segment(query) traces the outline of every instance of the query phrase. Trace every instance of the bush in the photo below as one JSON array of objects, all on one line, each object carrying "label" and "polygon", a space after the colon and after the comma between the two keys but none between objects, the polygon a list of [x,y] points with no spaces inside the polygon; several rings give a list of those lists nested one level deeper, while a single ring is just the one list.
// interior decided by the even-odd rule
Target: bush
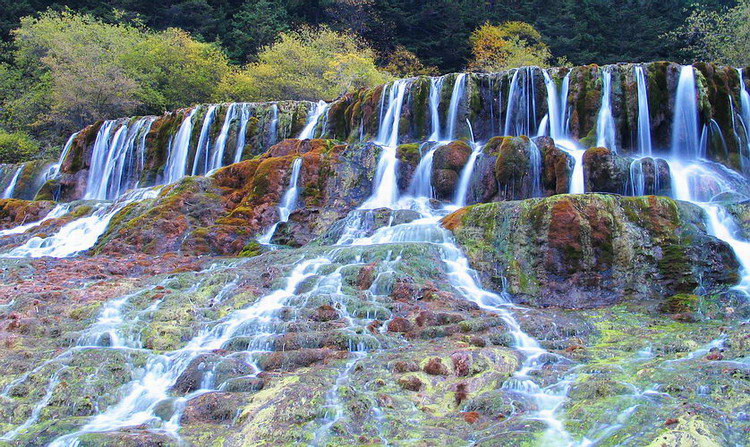
[{"label": "bush", "polygon": [[258,62],[250,64],[243,70],[234,73],[231,80],[225,82],[219,92],[235,99],[237,95],[232,94],[233,88],[256,96],[240,99],[249,100],[278,100],[285,99],[308,100],[332,100],[351,89],[374,86],[389,81],[391,77],[377,68],[374,51],[357,38],[348,34],[338,33],[324,26],[319,28],[304,28],[294,32],[282,33],[276,43],[263,49],[258,56]]},{"label": "bush", "polygon": [[40,152],[40,144],[23,132],[19,132],[9,133],[0,129],[0,163],[18,163],[30,160],[36,157]]}]

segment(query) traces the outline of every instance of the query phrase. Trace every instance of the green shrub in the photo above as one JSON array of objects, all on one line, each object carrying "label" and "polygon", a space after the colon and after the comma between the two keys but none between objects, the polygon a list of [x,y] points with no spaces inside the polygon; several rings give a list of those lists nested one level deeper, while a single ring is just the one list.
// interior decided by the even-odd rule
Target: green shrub
[{"label": "green shrub", "polygon": [[40,147],[39,143],[23,132],[18,132],[10,133],[0,129],[0,163],[20,163],[35,158],[40,152]]}]

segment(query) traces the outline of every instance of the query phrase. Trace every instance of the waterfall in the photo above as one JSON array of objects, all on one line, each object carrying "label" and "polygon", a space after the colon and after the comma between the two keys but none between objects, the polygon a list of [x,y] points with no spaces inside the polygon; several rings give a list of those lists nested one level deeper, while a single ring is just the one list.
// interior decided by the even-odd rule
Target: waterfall
[{"label": "waterfall", "polygon": [[199,107],[195,107],[189,113],[183,121],[178,131],[170,143],[168,158],[164,170],[164,183],[169,184],[173,183],[185,176],[193,127],[193,119]]},{"label": "waterfall", "polygon": [[440,121],[439,108],[444,80],[444,77],[433,77],[430,81],[429,103],[432,129],[431,134],[428,138],[428,141],[440,141]]},{"label": "waterfall", "polygon": [[134,122],[131,126],[126,123],[119,123],[115,121],[108,121],[103,124],[97,135],[93,148],[85,194],[85,199],[108,200],[115,199],[129,189],[136,186],[144,166],[146,137],[156,117],[143,117]]},{"label": "waterfall", "polygon": [[693,66],[687,65],[681,68],[674,105],[674,113],[672,125],[672,135],[671,152],[673,157],[684,160],[697,159],[701,154],[701,145],[698,130],[699,122],[697,100],[697,93]]},{"label": "waterfall", "polygon": [[638,151],[641,156],[652,156],[652,151],[649,107],[648,100],[648,94],[646,86],[646,79],[644,73],[643,66],[637,65],[634,70],[637,85],[638,105]]},{"label": "waterfall", "polygon": [[597,146],[609,148],[613,152],[617,152],[616,141],[616,137],[615,124],[611,108],[611,71],[607,68],[603,68],[601,72],[602,88],[602,98],[597,120]]},{"label": "waterfall", "polygon": [[[546,70],[542,70],[546,89],[548,110],[546,123],[548,130],[548,135],[556,141],[568,139],[566,118],[567,112],[567,98],[568,94],[570,73],[567,73],[562,82],[562,86],[559,97],[557,93],[557,87],[554,81]],[[542,130],[543,125],[540,125],[540,133]]]},{"label": "waterfall", "polygon": [[7,199],[12,198],[18,180],[25,166],[24,164],[21,164],[16,170],[8,185],[3,192],[2,199]]},{"label": "waterfall", "polygon": [[308,139],[315,138],[315,133],[316,127],[320,118],[327,110],[329,106],[326,102],[321,100],[312,107],[308,115],[308,120],[306,125],[297,138],[303,140]]},{"label": "waterfall", "polygon": [[396,200],[398,195],[397,174],[398,161],[396,152],[399,139],[399,129],[402,105],[407,85],[407,80],[399,80],[392,83],[387,91],[388,95],[387,106],[384,98],[387,90],[383,89],[383,97],[381,97],[381,119],[377,138],[375,143],[381,146],[381,152],[373,184],[373,195],[361,205],[360,209],[371,209],[391,206]]},{"label": "waterfall", "polygon": [[[578,144],[570,139],[568,131],[567,110],[570,75],[569,71],[563,79],[560,94],[558,98],[556,85],[547,72],[543,71],[547,95],[548,112],[546,121],[550,136],[554,141],[557,147],[570,155],[574,161],[574,166],[570,182],[569,193],[574,194],[580,194],[585,192],[583,169],[583,157],[585,150],[579,148]],[[539,193],[541,196],[541,187]]]},{"label": "waterfall", "polygon": [[585,153],[585,150],[577,149],[563,149],[574,158],[574,167],[571,178],[569,193],[572,194],[581,194],[585,193],[585,182],[583,168],[583,157]]},{"label": "waterfall", "polygon": [[228,106],[223,124],[220,132],[214,144],[214,149],[212,154],[207,172],[211,172],[223,166],[223,160],[227,141],[230,131],[231,126],[237,115],[237,109],[242,107],[238,104],[233,103]]},{"label": "waterfall", "polygon": [[283,286],[260,298],[248,306],[232,312],[220,322],[200,332],[187,342],[182,348],[162,354],[154,353],[148,355],[142,372],[123,388],[125,395],[120,401],[90,419],[88,423],[74,432],[57,438],[50,443],[49,447],[78,446],[78,438],[86,433],[111,431],[144,424],[153,425],[176,437],[179,427],[179,420],[185,403],[197,394],[191,394],[175,399],[171,416],[166,419],[157,415],[159,403],[169,396],[170,390],[188,367],[199,356],[223,347],[231,339],[238,336],[250,338],[253,342],[243,354],[251,366],[255,365],[252,359],[268,349],[267,340],[270,331],[279,331],[272,326],[276,314],[292,299],[304,293],[297,291],[304,281],[316,275],[322,267],[331,264],[331,260],[324,257],[299,261],[288,275]]},{"label": "waterfall", "polygon": [[542,197],[543,194],[541,186],[542,170],[542,156],[541,151],[537,145],[535,144],[533,140],[529,140],[528,150],[529,156],[529,174],[531,177],[531,197]]},{"label": "waterfall", "polygon": [[287,189],[283,195],[278,207],[279,215],[279,220],[270,227],[267,232],[257,239],[260,244],[269,244],[279,224],[288,221],[290,215],[296,208],[299,196],[299,177],[303,159],[301,157],[295,159],[292,164],[292,168],[289,185]]},{"label": "waterfall", "polygon": [[537,126],[536,119],[536,97],[534,77],[534,71],[535,67],[524,67],[516,69],[513,75],[508,96],[504,135],[511,136],[527,135],[528,136],[535,135]]},{"label": "waterfall", "polygon": [[[643,159],[634,159],[631,163],[629,168],[630,186],[630,195],[635,196],[641,196],[645,195],[645,177],[643,167]],[[656,172],[656,165],[654,162],[654,168]]]},{"label": "waterfall", "polygon": [[747,170],[747,159],[750,158],[750,94],[747,90],[746,85],[744,81],[742,68],[737,69],[740,85],[739,91],[740,95],[740,122],[743,128],[746,148],[746,154],[740,157],[743,165],[743,170]]},{"label": "waterfall", "polygon": [[35,236],[22,245],[1,256],[6,258],[39,257],[49,256],[54,257],[66,257],[73,256],[89,249],[95,245],[99,237],[104,233],[113,217],[128,204],[134,202],[157,197],[158,189],[151,189],[131,190],[112,203],[101,203],[94,205],[95,210],[91,215],[74,220],[64,225],[54,234],[44,237]]},{"label": "waterfall", "polygon": [[273,145],[277,142],[278,135],[278,131],[279,111],[278,106],[275,102],[271,107],[271,120],[269,126],[269,133],[267,146],[269,147]]},{"label": "waterfall", "polygon": [[21,234],[30,229],[35,228],[47,221],[61,217],[66,214],[67,214],[70,209],[70,204],[57,204],[45,217],[37,221],[31,222],[15,227],[3,230],[0,230],[0,237],[15,234]]},{"label": "waterfall", "polygon": [[209,165],[211,157],[210,129],[214,121],[217,105],[210,105],[204,118],[194,158],[191,175],[202,175],[209,171]]},{"label": "waterfall", "polygon": [[234,158],[234,163],[237,163],[241,161],[246,141],[247,126],[249,119],[251,115],[249,106],[247,104],[243,104],[241,109],[240,118],[240,123],[237,136],[237,141]]},{"label": "waterfall", "polygon": [[[433,190],[431,182],[432,167],[434,155],[439,146],[438,144],[432,144],[422,156],[419,163],[416,168],[408,190],[410,195],[414,197],[422,197],[433,198]],[[423,150],[430,143],[423,143],[419,150]]]},{"label": "waterfall", "polygon": [[536,383],[538,371],[550,361],[557,362],[556,357],[551,356],[538,342],[523,331],[510,309],[514,306],[505,290],[500,295],[482,288],[477,272],[471,269],[469,262],[455,243],[449,232],[440,226],[439,219],[445,215],[446,210],[434,210],[428,207],[420,207],[420,201],[425,197],[417,197],[410,200],[399,202],[400,209],[415,209],[420,211],[423,217],[408,223],[379,228],[372,236],[355,239],[343,239],[345,245],[366,246],[382,244],[424,243],[439,246],[441,259],[446,268],[448,279],[458,293],[467,300],[476,304],[483,310],[496,314],[506,323],[513,340],[513,347],[521,353],[523,357],[521,368],[515,372],[511,378],[503,384],[503,388],[513,390],[533,401],[536,409],[527,417],[545,422],[549,426],[544,438],[547,445],[559,442],[564,445],[571,445],[571,436],[565,429],[563,423],[555,415],[564,402],[571,382],[564,378],[552,385],[543,387]]},{"label": "waterfall", "polygon": [[456,128],[461,100],[465,95],[466,77],[465,72],[457,75],[453,88],[448,111],[448,118],[447,140],[452,141],[456,139]]},{"label": "waterfall", "polygon": [[[393,147],[398,146],[399,136],[399,131],[402,107],[407,85],[407,80],[398,80],[393,82],[388,90],[389,95],[387,105],[384,116],[381,112],[381,118],[377,137],[375,141],[378,144]],[[381,110],[383,103],[381,97]],[[383,95],[387,92],[384,88]]]},{"label": "waterfall", "polygon": [[64,146],[60,156],[58,162],[55,166],[54,171],[51,178],[55,178],[59,175],[63,164],[69,153],[72,147],[74,141],[80,132],[75,132],[69,137]]},{"label": "waterfall", "polygon": [[466,205],[466,198],[471,180],[477,157],[481,154],[484,146],[479,144],[472,144],[472,151],[459,177],[458,185],[456,191],[453,201],[455,206],[460,208]]}]

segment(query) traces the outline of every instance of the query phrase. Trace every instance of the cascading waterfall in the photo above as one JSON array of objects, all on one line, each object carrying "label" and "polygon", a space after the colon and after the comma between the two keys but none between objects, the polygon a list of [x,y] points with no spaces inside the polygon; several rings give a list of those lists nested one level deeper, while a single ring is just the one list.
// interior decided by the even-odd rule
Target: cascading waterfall
[{"label": "cascading waterfall", "polygon": [[648,94],[646,86],[646,80],[643,67],[639,65],[634,68],[637,86],[638,104],[638,128],[637,132],[638,140],[638,153],[642,156],[652,156],[652,148],[650,124],[650,117],[648,99]]},{"label": "cascading waterfall", "polygon": [[329,104],[324,101],[320,101],[312,107],[308,116],[308,120],[306,125],[303,129],[298,137],[301,140],[314,138],[317,125],[320,118],[329,108]]},{"label": "cascading waterfall", "polygon": [[119,402],[95,416],[76,432],[59,437],[50,443],[50,447],[72,447],[78,444],[78,438],[86,433],[111,431],[132,426],[147,425],[164,430],[176,437],[182,409],[186,401],[210,390],[201,389],[181,398],[173,405],[174,413],[167,419],[156,415],[157,405],[169,397],[169,391],[192,361],[200,355],[221,348],[234,337],[245,337],[255,340],[245,352],[247,359],[268,350],[268,339],[274,330],[274,320],[277,314],[291,298],[297,296],[297,290],[302,283],[316,275],[323,266],[331,264],[331,258],[321,257],[298,262],[289,275],[284,286],[260,298],[249,306],[233,312],[216,324],[201,331],[180,349],[162,354],[153,353],[149,357],[142,373],[123,389],[127,393]]},{"label": "cascading waterfall", "polygon": [[694,70],[692,66],[686,65],[681,68],[676,94],[672,127],[671,156],[681,160],[691,160],[702,156],[701,151],[701,140],[698,129],[699,123],[696,88]]},{"label": "cascading waterfall", "polygon": [[468,159],[466,164],[463,168],[459,178],[455,195],[453,201],[455,207],[465,207],[468,190],[476,163],[476,161],[482,152],[484,145],[473,143],[472,146],[472,151]]},{"label": "cascading waterfall", "polygon": [[199,108],[195,107],[189,113],[183,121],[178,131],[170,143],[168,159],[164,169],[164,183],[169,184],[173,183],[186,175],[187,164],[189,153],[190,140],[192,135],[193,125],[193,120]]},{"label": "cascading waterfall", "polygon": [[750,94],[747,90],[743,75],[743,70],[739,67],[737,70],[740,86],[739,90],[740,96],[740,113],[739,120],[743,130],[745,147],[744,156],[742,150],[740,150],[741,157],[740,158],[743,171],[747,172],[750,168],[748,160],[750,157]]},{"label": "cascading waterfall", "polygon": [[127,190],[136,186],[139,176],[143,169],[146,137],[156,117],[143,117],[134,122],[132,126],[127,123],[120,123],[116,121],[108,121],[103,124],[99,131],[93,148],[85,196],[86,199],[109,200],[117,198]]},{"label": "cascading waterfall", "polygon": [[433,77],[430,81],[429,103],[432,129],[431,134],[428,139],[430,141],[440,141],[441,132],[440,131],[440,115],[439,108],[441,97],[444,80],[444,77]]},{"label": "cascading waterfall", "polygon": [[627,191],[633,196],[641,196],[645,195],[645,177],[643,167],[643,159],[634,159],[631,163],[629,168],[630,186],[630,191]]},{"label": "cascading waterfall", "polygon": [[60,173],[61,168],[71,149],[74,141],[80,132],[75,132],[69,137],[64,146],[60,156],[58,162],[55,166],[54,171],[52,174],[51,178],[57,177]]},{"label": "cascading waterfall", "polygon": [[537,145],[535,144],[533,140],[529,140],[529,145],[528,149],[529,157],[529,174],[531,177],[531,197],[542,197],[543,194],[541,186],[542,170],[542,156],[541,151]]},{"label": "cascading waterfall", "polygon": [[38,227],[44,222],[64,216],[70,209],[70,204],[57,204],[45,217],[37,221],[27,223],[11,228],[3,230],[0,230],[0,237],[15,234],[21,234],[30,229]]},{"label": "cascading waterfall", "polygon": [[[555,82],[546,70],[542,70],[546,89],[547,97],[548,112],[546,118],[548,134],[553,140],[557,141],[568,140],[567,123],[567,100],[569,87],[570,73],[567,73],[563,79],[559,98],[557,92],[557,87]],[[540,132],[543,130],[541,125]]]},{"label": "cascading waterfall", "polygon": [[475,303],[484,310],[498,314],[505,322],[514,340],[514,347],[524,355],[525,359],[521,367],[505,385],[534,401],[537,409],[529,418],[543,420],[549,426],[545,436],[545,445],[572,445],[570,437],[563,424],[555,415],[565,399],[570,381],[565,379],[544,388],[534,382],[535,372],[541,369],[545,362],[544,358],[557,358],[540,346],[538,342],[522,331],[517,321],[508,308],[512,304],[506,293],[498,295],[483,289],[477,279],[477,274],[469,266],[468,260],[454,242],[449,232],[440,226],[439,219],[445,215],[446,210],[436,210],[423,206],[424,197],[417,197],[410,200],[406,199],[398,203],[400,208],[419,210],[423,217],[409,223],[379,228],[372,236],[355,239],[348,239],[345,243],[357,246],[365,246],[377,244],[424,243],[433,244],[439,247],[441,257],[447,268],[450,282],[466,299]]},{"label": "cascading waterfall", "polygon": [[574,159],[574,166],[570,182],[569,193],[574,194],[581,194],[585,192],[585,188],[583,170],[583,157],[585,150],[580,148],[576,142],[571,140],[568,133],[567,108],[570,76],[569,72],[563,79],[559,99],[557,93],[557,86],[546,71],[543,71],[547,95],[548,106],[547,125],[549,129],[549,134],[553,139],[557,147],[569,154]]},{"label": "cascading waterfall", "polygon": [[511,136],[527,135],[528,136],[535,135],[537,126],[536,94],[534,78],[534,71],[537,67],[523,67],[517,69],[513,75],[508,96],[504,135]]},{"label": "cascading waterfall", "polygon": [[217,106],[215,105],[210,105],[205,115],[200,133],[193,164],[191,175],[201,175],[209,172],[212,146],[210,140],[210,130],[215,117]]},{"label": "cascading waterfall", "polygon": [[12,198],[16,186],[19,178],[25,166],[25,165],[21,164],[16,170],[8,185],[3,192],[2,197],[4,199]]},{"label": "cascading waterfall", "polygon": [[299,197],[299,178],[303,158],[296,158],[293,163],[291,173],[288,189],[285,192],[279,204],[278,210],[279,214],[279,220],[270,227],[262,236],[257,239],[260,244],[269,244],[279,224],[288,221],[291,212],[295,210]]},{"label": "cascading waterfall", "polygon": [[[398,195],[397,170],[398,161],[396,151],[399,138],[399,129],[402,106],[408,80],[399,80],[393,82],[388,89],[384,89],[381,101],[380,125],[375,143],[381,146],[381,152],[373,184],[373,194],[359,209],[372,209],[390,206],[395,203]],[[384,98],[388,92],[387,106]]]},{"label": "cascading waterfall", "polygon": [[439,148],[438,144],[423,143],[419,150],[423,151],[427,148],[423,154],[416,168],[409,187],[409,194],[414,197],[433,197],[433,188],[431,183],[432,171],[432,165],[435,151]]},{"label": "cascading waterfall", "polygon": [[7,258],[52,256],[50,257],[66,257],[75,255],[94,246],[100,235],[104,233],[110,221],[116,213],[130,203],[157,197],[159,188],[131,190],[112,203],[101,203],[94,205],[95,210],[91,215],[71,221],[60,228],[56,233],[46,237],[35,236],[16,248],[0,256]]},{"label": "cascading waterfall", "polygon": [[466,73],[462,73],[456,76],[448,111],[448,118],[447,140],[451,141],[456,139],[456,131],[459,108],[462,100],[465,95],[466,81]]},{"label": "cascading waterfall", "polygon": [[241,161],[242,157],[245,147],[247,130],[247,126],[251,115],[250,110],[247,104],[243,104],[241,109],[240,116],[240,122],[237,137],[237,141],[234,158],[234,163],[237,163]]},{"label": "cascading waterfall", "polygon": [[279,111],[278,106],[275,102],[271,107],[271,118],[269,126],[268,135],[269,133],[267,146],[269,147],[277,142],[278,135],[278,131]]},{"label": "cascading waterfall", "polygon": [[228,106],[223,124],[220,132],[214,144],[214,149],[212,154],[207,172],[211,172],[216,170],[223,166],[223,160],[226,148],[227,141],[232,125],[241,106],[240,104],[233,103]]},{"label": "cascading waterfall", "polygon": [[612,74],[609,68],[603,68],[601,72],[602,90],[601,106],[600,107],[597,120],[597,146],[608,148],[614,152],[617,152],[616,142],[615,125],[614,118],[612,114],[611,103],[611,78]]}]

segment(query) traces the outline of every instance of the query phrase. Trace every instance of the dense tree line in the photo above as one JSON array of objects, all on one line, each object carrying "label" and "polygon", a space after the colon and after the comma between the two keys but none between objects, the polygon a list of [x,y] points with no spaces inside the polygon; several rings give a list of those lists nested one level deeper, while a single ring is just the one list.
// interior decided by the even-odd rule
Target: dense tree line
[{"label": "dense tree line", "polygon": [[70,133],[97,120],[137,114],[156,114],[201,102],[244,101],[284,99],[331,100],[350,89],[376,85],[396,77],[464,70],[495,71],[523,65],[598,64],[632,61],[709,59],[732,65],[750,64],[750,0],[431,0],[160,0],[0,0],[0,162],[11,162],[41,154],[39,148],[54,153]]},{"label": "dense tree line", "polygon": [[736,5],[734,0],[384,0],[169,0],[156,2],[146,0],[0,0],[0,34],[7,43],[11,37],[10,31],[19,25],[21,17],[46,10],[67,7],[77,12],[89,13],[106,21],[121,19],[113,10],[120,10],[123,17],[138,18],[147,26],[158,31],[173,27],[186,30],[199,40],[219,43],[235,63],[252,62],[261,47],[271,43],[279,32],[307,25],[326,24],[336,31],[352,31],[368,41],[382,57],[402,46],[414,53],[428,66],[436,66],[442,71],[454,71],[465,67],[470,56],[469,35],[484,22],[522,21],[532,25],[542,34],[554,58],[565,57],[574,64],[685,58],[677,43],[657,37],[681,26],[692,9],[707,10]]}]

